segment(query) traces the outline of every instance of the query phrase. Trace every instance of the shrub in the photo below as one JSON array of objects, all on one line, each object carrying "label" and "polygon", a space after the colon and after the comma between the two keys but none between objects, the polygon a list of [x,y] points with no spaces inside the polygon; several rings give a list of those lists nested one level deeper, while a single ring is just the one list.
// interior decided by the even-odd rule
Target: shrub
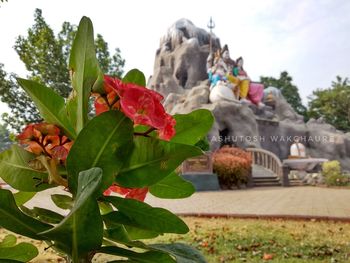
[{"label": "shrub", "polygon": [[[89,18],[83,16],[73,43],[69,64],[73,89],[71,96],[66,100],[50,88],[31,80],[17,79],[19,83],[32,99],[45,122],[28,124],[17,138],[18,144],[14,143],[10,149],[0,153],[0,177],[15,190],[20,191],[15,194],[10,190],[0,189],[0,227],[36,240],[42,240],[65,257],[67,263],[91,263],[96,254],[110,254],[124,258],[114,262],[206,262],[202,255],[196,250],[183,243],[161,244],[142,243],[142,239],[150,239],[166,233],[185,234],[190,230],[181,218],[162,208],[154,208],[143,202],[148,192],[157,197],[164,198],[184,198],[193,194],[194,188],[190,183],[182,179],[173,172],[185,159],[203,154],[201,150],[193,145],[209,131],[214,120],[212,115],[208,110],[200,109],[194,112],[174,117],[168,114],[161,104],[162,96],[154,91],[147,89],[144,74],[136,69],[131,70],[121,79],[103,75],[96,58],[92,23]],[[4,242],[0,242],[0,262],[30,262],[38,253],[37,248],[29,243],[21,243],[17,245],[14,236],[8,236]],[[29,208],[24,205],[38,192],[56,187],[65,194],[52,194],[51,199],[57,207],[55,211],[39,207]],[[89,116],[89,97],[93,95],[96,116]],[[68,210],[66,216],[57,212],[58,208]]]},{"label": "shrub", "polygon": [[232,186],[237,186],[239,189],[241,184],[246,184],[250,175],[252,162],[251,154],[239,148],[223,147],[213,154],[213,165],[214,171],[218,176],[220,184],[228,188],[232,188]]},{"label": "shrub", "polygon": [[348,184],[348,177],[342,174],[342,173],[339,161],[333,160],[335,161],[329,161],[322,164],[322,173],[325,178],[326,185],[331,186],[344,186]]}]

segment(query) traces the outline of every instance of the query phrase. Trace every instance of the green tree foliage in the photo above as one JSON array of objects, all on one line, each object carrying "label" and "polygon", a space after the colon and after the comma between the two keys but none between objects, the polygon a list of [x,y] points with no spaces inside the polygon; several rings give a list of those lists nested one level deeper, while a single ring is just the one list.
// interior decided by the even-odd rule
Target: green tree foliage
[{"label": "green tree foliage", "polygon": [[319,89],[313,92],[313,93],[309,98],[309,114],[310,118],[318,118],[323,117],[325,121],[331,124],[340,130],[346,131],[350,131],[350,82],[348,78],[343,79],[337,75],[336,80],[337,81],[333,81],[330,88],[324,89]]},{"label": "green tree foliage", "polygon": [[102,36],[103,35],[97,34],[97,38],[95,40],[96,52],[97,58],[98,60],[102,71],[107,74],[116,77],[120,77],[123,73],[123,68],[125,64],[125,60],[121,57],[120,53],[120,49],[118,48],[115,49],[115,54],[111,57],[110,54],[107,42],[105,42]]},{"label": "green tree foliage", "polygon": [[11,146],[12,142],[10,138],[10,133],[6,127],[5,125],[0,125],[0,152],[1,152],[7,149]]},{"label": "green tree foliage", "polygon": [[280,73],[280,77],[277,79],[273,77],[267,77],[261,76],[260,78],[260,82],[264,84],[265,87],[272,86],[277,88],[280,89],[282,94],[287,101],[293,108],[297,113],[303,115],[305,118],[307,115],[307,111],[306,107],[302,104],[302,102],[301,98],[299,94],[298,87],[296,86],[292,83],[293,79],[289,75],[287,71],[284,71]]},{"label": "green tree foliage", "polygon": [[[67,70],[68,66],[69,51],[77,30],[77,26],[73,25],[68,22],[64,22],[61,30],[57,36],[46,22],[40,9],[36,9],[34,15],[34,23],[32,27],[28,29],[28,36],[19,36],[16,41],[14,48],[17,53],[29,72],[28,78],[51,88],[57,92],[63,97],[67,98],[71,90],[69,74]],[[19,130],[24,124],[41,121],[41,118],[36,108],[29,97],[28,97],[17,84],[14,73],[9,74],[4,71],[2,63],[0,66],[0,92],[1,100],[8,105],[11,110],[11,114],[4,114],[3,119],[12,129]],[[102,35],[98,34],[95,42],[97,57],[103,71],[106,74],[120,77],[123,73],[123,68],[126,61],[121,57],[119,48],[115,50],[115,54],[111,57],[107,42],[103,39]]]}]

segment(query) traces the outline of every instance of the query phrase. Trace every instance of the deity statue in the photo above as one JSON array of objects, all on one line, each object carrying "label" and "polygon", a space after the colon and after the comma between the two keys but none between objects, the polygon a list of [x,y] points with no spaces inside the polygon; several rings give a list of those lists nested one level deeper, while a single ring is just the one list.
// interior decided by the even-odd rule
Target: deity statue
[{"label": "deity statue", "polygon": [[262,99],[264,94],[264,88],[263,84],[255,82],[251,82],[251,81],[245,70],[243,68],[243,59],[244,58],[240,57],[236,60],[236,65],[233,69],[233,75],[237,77],[239,80],[239,96],[242,103],[251,103],[255,104],[259,107],[261,107],[266,106],[262,103]]},{"label": "deity statue", "polygon": [[211,102],[217,102],[215,101],[225,100],[237,102],[238,96],[237,88],[238,80],[232,74],[233,69],[235,65],[234,61],[230,58],[229,51],[226,44],[222,50],[216,50],[214,57],[211,53],[207,60],[207,70],[209,78],[211,84],[210,89],[210,96],[209,98]]}]

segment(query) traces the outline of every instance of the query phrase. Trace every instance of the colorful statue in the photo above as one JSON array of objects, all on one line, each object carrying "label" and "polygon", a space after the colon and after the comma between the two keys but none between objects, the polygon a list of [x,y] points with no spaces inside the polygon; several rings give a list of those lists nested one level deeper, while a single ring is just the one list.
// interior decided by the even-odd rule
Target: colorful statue
[{"label": "colorful statue", "polygon": [[209,97],[211,102],[214,102],[222,100],[234,101],[236,102],[238,98],[237,89],[237,85],[238,81],[235,81],[231,73],[235,65],[233,60],[230,57],[227,45],[226,44],[222,50],[217,50],[214,59],[212,54],[210,54],[207,60],[207,70],[210,82],[211,82],[210,90],[211,92]]},{"label": "colorful statue", "polygon": [[236,67],[233,68],[233,75],[236,76],[239,80],[239,96],[242,103],[251,103],[255,104],[259,107],[263,107],[264,105],[262,102],[264,88],[263,84],[255,82],[251,82],[251,81],[245,70],[243,68],[243,59],[244,58],[240,57],[236,60]]}]

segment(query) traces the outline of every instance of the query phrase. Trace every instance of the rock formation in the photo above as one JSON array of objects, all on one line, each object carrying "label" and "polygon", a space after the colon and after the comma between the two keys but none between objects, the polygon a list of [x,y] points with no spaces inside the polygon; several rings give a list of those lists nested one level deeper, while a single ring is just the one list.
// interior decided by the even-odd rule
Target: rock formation
[{"label": "rock formation", "polygon": [[[183,93],[186,89],[190,89],[198,84],[198,82],[207,79],[206,64],[206,60],[209,54],[210,34],[203,29],[195,27],[192,22],[186,19],[181,19],[169,28],[167,34],[161,38],[160,44],[160,48],[157,50],[154,67],[154,72],[148,83],[148,87],[157,91],[166,96],[170,93],[175,93],[179,94]],[[214,35],[212,35],[212,46],[214,50],[220,47],[219,39]]]},{"label": "rock formation", "polygon": [[[307,147],[307,154],[313,157],[326,158],[331,160],[336,159],[340,161],[344,169],[350,170],[350,135],[338,131],[332,126],[325,123],[322,119],[316,120],[312,119],[304,124],[302,116],[298,115],[282,96],[278,89],[270,87],[264,90],[264,100],[268,106],[261,108],[251,105],[222,101],[214,103],[209,103],[209,83],[206,72],[206,60],[209,53],[209,33],[202,29],[196,28],[189,20],[181,19],[172,26],[161,40],[159,49],[157,50],[153,75],[149,81],[148,87],[157,91],[165,96],[164,105],[167,111],[172,114],[181,113],[188,113],[199,108],[209,109],[215,117],[215,122],[208,136],[213,151],[225,143],[234,144],[240,147],[261,147],[273,152],[282,159],[287,159],[294,136],[301,136],[301,142]],[[213,35],[213,47],[220,48],[220,40]],[[275,100],[273,105],[269,105],[271,97]]]}]

